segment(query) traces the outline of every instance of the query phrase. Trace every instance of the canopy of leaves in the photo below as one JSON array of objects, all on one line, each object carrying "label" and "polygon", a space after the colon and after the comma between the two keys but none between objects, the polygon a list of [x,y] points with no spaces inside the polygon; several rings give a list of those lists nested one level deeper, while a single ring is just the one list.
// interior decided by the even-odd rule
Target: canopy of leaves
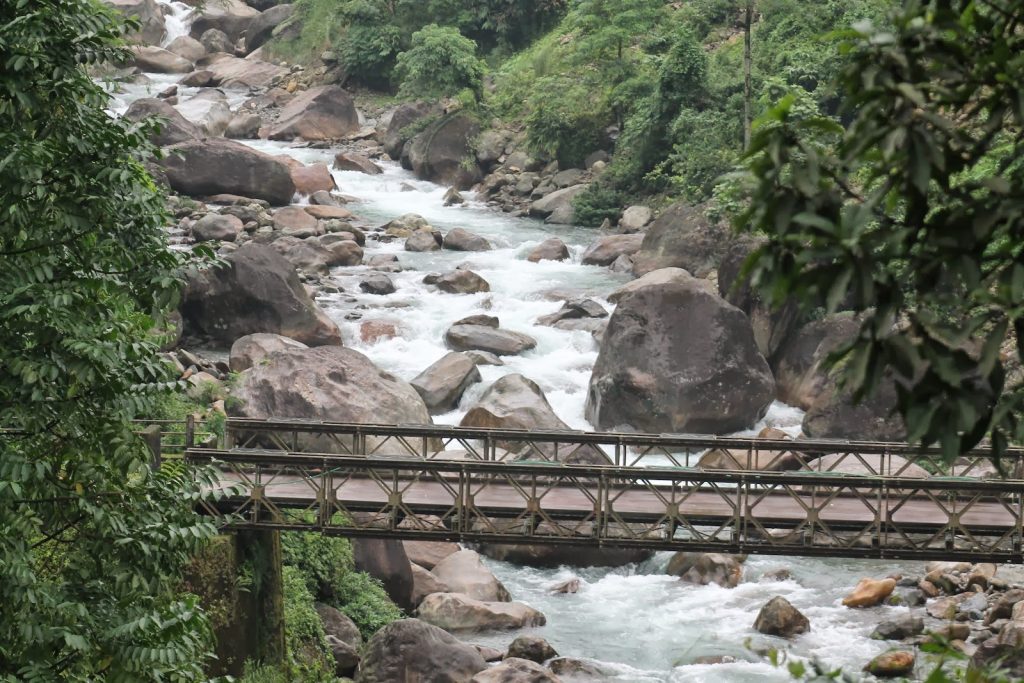
[{"label": "canopy of leaves", "polygon": [[485,65],[476,55],[476,43],[463,36],[454,28],[431,24],[413,34],[411,48],[398,56],[395,74],[400,83],[400,95],[407,97],[444,97],[453,96],[464,90],[470,90],[478,99],[481,94]]},{"label": "canopy of leaves", "polygon": [[859,337],[841,352],[848,382],[863,396],[889,371],[898,379],[899,406],[912,440],[940,444],[948,458],[974,446],[987,435],[996,454],[1024,435],[1020,418],[1024,391],[1007,366],[1020,367],[1024,321],[1024,160],[1021,147],[1024,118],[1023,6],[1010,0],[922,2],[908,0],[883,31],[866,22],[847,34],[849,59],[837,84],[847,122],[844,127],[827,118],[791,116],[791,100],[782,102],[759,127],[750,151],[751,209],[739,220],[742,226],[765,233],[770,239],[751,264],[754,277],[778,302],[787,297],[835,311],[840,305],[865,313]]},{"label": "canopy of leaves", "polygon": [[112,119],[104,110],[109,98],[86,74],[87,65],[125,59],[120,22],[94,0],[17,0],[0,5],[0,276],[0,520],[0,680],[181,681],[199,679],[209,644],[205,618],[195,602],[175,593],[181,567],[215,528],[192,511],[203,479],[174,466],[151,472],[145,447],[133,433],[131,419],[150,410],[158,398],[173,388],[153,333],[157,319],[175,295],[184,258],[165,247],[163,198],[142,166],[150,127]]}]

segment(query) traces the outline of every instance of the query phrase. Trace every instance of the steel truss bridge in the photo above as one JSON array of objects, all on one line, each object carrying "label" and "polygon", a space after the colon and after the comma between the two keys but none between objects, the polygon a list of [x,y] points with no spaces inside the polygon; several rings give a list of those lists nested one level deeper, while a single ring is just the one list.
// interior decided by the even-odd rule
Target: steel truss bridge
[{"label": "steel truss bridge", "polygon": [[[210,514],[226,514],[231,528],[315,531],[343,536],[458,541],[473,543],[570,544],[614,548],[890,559],[934,559],[999,562],[1024,562],[1024,449],[1011,450],[1002,461],[1006,477],[995,473],[986,451],[971,452],[947,466],[936,451],[899,444],[811,440],[777,440],[679,435],[502,430],[423,425],[376,425],[245,419],[230,419],[223,448],[197,447],[189,440],[183,449],[185,460],[217,466],[225,495],[203,505]],[[700,453],[716,450],[715,468],[696,466]],[[863,474],[846,473],[854,463]]]}]

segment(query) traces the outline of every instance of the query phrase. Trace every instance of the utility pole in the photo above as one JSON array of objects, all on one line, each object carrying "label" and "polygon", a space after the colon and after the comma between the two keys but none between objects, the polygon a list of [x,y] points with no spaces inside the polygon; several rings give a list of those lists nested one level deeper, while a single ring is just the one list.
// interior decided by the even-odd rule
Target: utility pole
[{"label": "utility pole", "polygon": [[753,0],[746,0],[744,23],[744,119],[743,123],[744,149],[749,147],[751,139],[751,123],[752,111],[751,98],[752,42],[751,33],[753,17]]}]

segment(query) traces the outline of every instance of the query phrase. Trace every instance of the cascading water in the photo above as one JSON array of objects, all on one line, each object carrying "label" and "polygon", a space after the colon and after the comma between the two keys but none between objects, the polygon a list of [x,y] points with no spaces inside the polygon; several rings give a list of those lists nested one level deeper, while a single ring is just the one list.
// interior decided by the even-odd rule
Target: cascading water
[{"label": "cascading water", "polygon": [[162,46],[166,46],[179,37],[189,35],[192,21],[194,8],[185,3],[172,0],[157,0],[163,12],[166,31]]}]

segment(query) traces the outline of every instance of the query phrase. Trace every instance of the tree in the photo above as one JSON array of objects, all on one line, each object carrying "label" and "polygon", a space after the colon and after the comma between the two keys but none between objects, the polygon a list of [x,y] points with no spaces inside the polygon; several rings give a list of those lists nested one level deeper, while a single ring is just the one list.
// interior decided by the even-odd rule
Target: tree
[{"label": "tree", "polygon": [[485,65],[476,55],[476,44],[459,33],[457,29],[431,24],[413,34],[411,48],[398,56],[396,75],[400,82],[400,94],[409,97],[439,97],[452,96],[468,88],[478,99],[481,95]]},{"label": "tree", "polygon": [[193,511],[206,475],[171,466],[152,472],[145,447],[133,432],[132,418],[149,412],[160,397],[176,386],[158,355],[157,319],[173,298],[185,258],[166,247],[163,198],[142,165],[152,127],[114,119],[104,111],[110,97],[86,74],[86,66],[127,60],[120,22],[95,0],[17,0],[0,6],[0,295],[0,487],[0,680],[137,681],[199,680],[210,647],[205,617],[193,600],[176,593],[181,568],[215,528]]},{"label": "tree", "polygon": [[1021,419],[1024,389],[1008,370],[1020,367],[1024,350],[1024,132],[1024,63],[1018,57],[1024,47],[1024,6],[1011,0],[909,0],[891,16],[891,30],[880,30],[865,22],[848,33],[848,59],[838,81],[846,126],[821,117],[791,117],[791,99],[784,100],[757,128],[749,154],[751,205],[737,223],[745,229],[764,232],[769,241],[748,263],[752,276],[778,303],[789,296],[809,307],[846,308],[864,313],[859,336],[836,355],[856,396],[863,397],[888,375],[896,378],[899,411],[912,441],[939,444],[950,458],[989,437],[996,456],[1024,436]]}]

